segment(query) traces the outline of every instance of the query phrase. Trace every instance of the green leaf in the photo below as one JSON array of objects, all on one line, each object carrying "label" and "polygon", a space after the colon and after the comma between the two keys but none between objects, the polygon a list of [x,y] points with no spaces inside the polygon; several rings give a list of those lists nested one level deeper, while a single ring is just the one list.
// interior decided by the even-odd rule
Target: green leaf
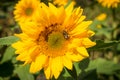
[{"label": "green leaf", "polygon": [[11,60],[14,55],[15,49],[10,46],[8,46],[5,52],[1,61],[1,63],[3,63],[9,60]]},{"label": "green leaf", "polygon": [[94,35],[99,36],[103,36],[108,39],[111,39],[112,38],[111,33],[113,29],[107,27],[103,27],[103,24],[102,26],[101,24],[102,28],[101,29],[97,29],[96,34]]},{"label": "green leaf", "polygon": [[61,74],[62,75],[64,76],[62,77],[71,77],[71,76],[66,69],[67,68],[64,68]]},{"label": "green leaf", "polygon": [[1,78],[0,76],[0,80],[3,80],[2,76]]},{"label": "green leaf", "polygon": [[119,80],[120,80],[120,70],[118,74],[117,72],[115,75],[118,79],[119,77]]},{"label": "green leaf", "polygon": [[90,62],[89,58],[85,58],[87,59],[83,59],[83,60],[79,62],[79,66],[81,70],[83,70],[87,68],[89,64],[89,60]]},{"label": "green leaf", "polygon": [[115,45],[119,43],[120,43],[120,41],[111,41],[105,42],[101,40],[96,40],[96,45],[88,49],[89,50],[98,50],[103,49],[114,46]]},{"label": "green leaf", "polygon": [[6,37],[0,38],[0,45],[10,45],[15,42],[19,40],[20,39],[14,36],[10,36]]},{"label": "green leaf", "polygon": [[81,68],[80,70],[79,63],[81,62],[74,62],[74,64],[73,64],[76,70],[77,74],[77,77],[81,72]]},{"label": "green leaf", "polygon": [[34,76],[33,75],[29,73],[29,65],[25,65],[27,66],[19,66],[19,67],[15,69],[15,73],[19,76],[20,80],[34,80]]},{"label": "green leaf", "polygon": [[12,62],[11,61],[7,61],[2,64],[0,64],[0,76],[4,77],[8,77],[13,74],[14,66]]},{"label": "green leaf", "polygon": [[98,80],[98,77],[95,69],[88,71],[87,72],[83,71],[81,73],[78,78],[80,78],[77,80]]},{"label": "green leaf", "polygon": [[92,61],[90,61],[89,67],[85,70],[88,70],[86,71],[96,69],[98,74],[99,73],[110,75],[116,73],[114,72],[120,70],[120,64],[115,64],[114,62],[110,61],[100,58],[97,59]]},{"label": "green leaf", "polygon": [[117,46],[117,50],[120,51],[120,42]]},{"label": "green leaf", "polygon": [[57,80],[73,80],[73,79],[66,69],[67,68],[64,68]]},{"label": "green leaf", "polygon": [[75,68],[73,64],[73,68],[74,69],[70,70],[66,68],[66,69],[70,75],[75,79],[73,80],[77,80],[77,73]]},{"label": "green leaf", "polygon": [[98,30],[97,25],[102,23],[100,22],[102,21],[94,20],[92,24],[90,25],[90,29],[95,30],[93,31],[97,31]]}]

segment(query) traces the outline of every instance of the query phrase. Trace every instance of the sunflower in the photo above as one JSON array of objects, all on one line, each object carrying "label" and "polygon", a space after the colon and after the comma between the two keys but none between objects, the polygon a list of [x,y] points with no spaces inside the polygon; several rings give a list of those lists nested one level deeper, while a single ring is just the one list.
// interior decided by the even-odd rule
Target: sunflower
[{"label": "sunflower", "polygon": [[84,21],[85,17],[86,16],[82,15],[83,9],[80,8],[80,7],[73,9],[73,4],[71,4],[66,8],[65,8],[62,6],[58,8],[53,5],[54,4],[49,3],[49,6],[48,6],[43,3],[41,3],[41,10],[39,11],[39,15],[36,15],[35,18],[37,18],[33,21],[29,21],[25,23],[21,23],[20,26],[22,30],[22,33],[18,34],[15,35],[20,38],[20,41],[17,42],[12,45],[16,50],[16,54],[18,54],[17,59],[18,60],[26,62],[23,64],[31,64],[30,68],[30,72],[33,73],[40,71],[42,69],[43,69],[46,77],[48,79],[52,78],[53,76],[57,79],[59,76],[64,67],[68,68],[68,69],[72,70],[72,63],[75,62],[80,61],[85,58],[89,56],[87,50],[85,49],[95,45],[95,43],[88,38],[95,34],[87,27],[93,22],[91,21]]},{"label": "sunflower", "polygon": [[102,4],[102,6],[110,8],[110,7],[115,8],[119,5],[117,4],[120,3],[120,0],[98,0],[98,2]]},{"label": "sunflower", "polygon": [[68,0],[53,0],[53,3],[59,5],[66,5],[68,2]]},{"label": "sunflower", "polygon": [[64,6],[68,4],[66,3],[69,3],[71,1],[75,4],[75,1],[74,0],[53,0],[53,2],[55,5],[62,6],[63,5]]},{"label": "sunflower", "polygon": [[35,16],[38,10],[39,7],[40,9],[40,2],[37,0],[21,0],[16,4],[14,12],[15,18],[16,21],[21,22],[32,20],[33,20],[34,16],[34,14]]},{"label": "sunflower", "polygon": [[[102,13],[98,15],[95,19],[96,20],[101,21],[101,22],[106,20],[107,16],[107,14],[106,13]],[[102,26],[100,22],[96,27],[100,29],[102,28]]]},{"label": "sunflower", "polygon": [[106,19],[107,15],[106,13],[102,13],[98,15],[95,19],[100,21],[104,21]]}]

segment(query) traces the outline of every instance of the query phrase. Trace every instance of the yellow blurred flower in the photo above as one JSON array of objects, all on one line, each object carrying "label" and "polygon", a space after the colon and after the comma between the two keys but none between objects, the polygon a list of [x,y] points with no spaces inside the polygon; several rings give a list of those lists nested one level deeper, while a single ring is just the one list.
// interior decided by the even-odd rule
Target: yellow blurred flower
[{"label": "yellow blurred flower", "polygon": [[39,0],[21,0],[16,4],[14,12],[15,18],[16,21],[20,22],[29,21],[33,19],[34,18],[34,14],[35,16],[38,10],[39,7],[40,9],[39,5],[40,7],[40,3]]},{"label": "yellow blurred flower", "polygon": [[96,27],[99,29],[103,28],[102,27],[102,25],[98,24]]},{"label": "yellow blurred flower", "polygon": [[64,67],[65,67],[71,70],[72,68],[72,63],[78,61],[80,61],[85,58],[89,56],[87,50],[85,49],[95,45],[96,43],[93,42],[88,38],[94,35],[94,32],[90,31],[88,27],[92,22],[93,21],[84,21],[85,17],[85,16],[82,15],[83,9],[80,8],[80,7],[73,9],[73,4],[70,4],[66,9],[62,6],[58,8],[53,5],[54,4],[49,3],[49,7],[47,6],[43,3],[41,3],[41,10],[39,10],[39,15],[36,15],[35,18],[37,18],[33,21],[30,21],[25,23],[21,23],[20,26],[22,30],[22,33],[20,34],[16,34],[16,36],[20,38],[20,41],[17,42],[12,45],[16,50],[16,54],[18,54],[17,59],[18,60],[26,62],[23,64],[31,64],[30,68],[30,72],[33,73],[37,72],[42,69],[43,69],[47,79],[49,79],[53,77],[53,76],[57,79],[59,76]]},{"label": "yellow blurred flower", "polygon": [[96,20],[102,21],[106,19],[107,15],[108,14],[102,13],[96,17]]},{"label": "yellow blurred flower", "polygon": [[[55,5],[62,6],[62,5],[65,6],[70,0],[53,0],[53,2]],[[71,0],[73,4],[75,5],[75,1],[73,0]]]},{"label": "yellow blurred flower", "polygon": [[120,0],[98,0],[98,2],[102,4],[102,6],[110,8],[110,7],[115,8],[117,7],[120,2]]},{"label": "yellow blurred flower", "polygon": [[[103,13],[102,13],[95,18],[95,19],[99,21],[103,21],[107,18],[107,14]],[[100,24],[99,23],[96,27],[100,29],[102,28],[102,25]]]}]

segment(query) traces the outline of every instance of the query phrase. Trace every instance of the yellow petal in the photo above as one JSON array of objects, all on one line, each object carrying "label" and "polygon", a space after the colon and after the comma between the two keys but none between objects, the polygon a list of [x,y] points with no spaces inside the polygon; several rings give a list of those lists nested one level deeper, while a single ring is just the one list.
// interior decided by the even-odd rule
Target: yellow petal
[{"label": "yellow petal", "polygon": [[12,44],[12,48],[13,47],[16,49],[22,48],[23,47],[23,43],[21,41],[17,41],[17,42]]},{"label": "yellow petal", "polygon": [[37,39],[39,35],[40,31],[44,30],[41,28],[43,27],[38,27],[35,22],[24,22],[26,23],[21,23],[20,26],[23,32],[25,33],[30,37],[34,39]]},{"label": "yellow petal", "polygon": [[57,79],[61,72],[63,68],[63,66],[62,61],[60,57],[54,57],[56,58],[52,58],[51,68],[52,72],[53,76],[54,74],[55,79]]},{"label": "yellow petal", "polygon": [[80,38],[87,38],[93,36],[95,33],[93,31],[89,30],[84,30],[84,32],[79,33],[75,35],[73,35],[73,37]]},{"label": "yellow petal", "polygon": [[30,37],[28,36],[24,33],[19,33],[21,34],[13,34],[18,37],[22,40],[26,40]]},{"label": "yellow petal", "polygon": [[13,44],[12,47],[14,47],[16,50],[17,48],[16,53],[16,54],[20,54],[22,52],[26,51],[32,47],[36,45],[36,43],[35,43],[30,40],[25,40],[27,41],[19,41]]},{"label": "yellow petal", "polygon": [[86,29],[87,31],[88,26],[93,22],[91,21],[83,21],[82,23],[78,25],[75,29],[70,32],[70,34],[74,35],[73,36],[81,33],[85,31]]},{"label": "yellow petal", "polygon": [[50,66],[46,66],[48,67],[44,68],[44,72],[46,77],[46,79],[48,79],[52,78],[51,74],[51,70]]},{"label": "yellow petal", "polygon": [[70,58],[72,62],[73,61],[77,61],[75,62],[80,61],[85,58],[85,57],[79,54],[73,54],[75,53],[71,54],[67,54],[66,56]]},{"label": "yellow petal", "polygon": [[29,55],[25,53],[27,52],[25,51],[23,52],[19,55],[16,57],[16,59],[22,61],[27,61],[25,60],[29,59]]},{"label": "yellow petal", "polygon": [[49,7],[50,11],[52,11],[53,14],[57,15],[58,11],[58,10],[53,4],[49,3]]},{"label": "yellow petal", "polygon": [[90,30],[88,30],[88,37],[90,37],[94,35],[96,33]]},{"label": "yellow petal", "polygon": [[67,15],[70,16],[73,10],[74,4],[72,3],[70,4],[69,5],[65,10]]},{"label": "yellow petal", "polygon": [[87,17],[85,16],[81,16],[78,21],[78,25],[79,24]]},{"label": "yellow petal", "polygon": [[64,7],[60,7],[58,11],[58,15],[57,13],[58,17],[58,23],[61,24],[64,22],[66,16],[65,13]]},{"label": "yellow petal", "polygon": [[89,55],[85,47],[77,47],[77,49],[76,49],[79,53],[81,55],[85,57],[88,57]]},{"label": "yellow petal", "polygon": [[[34,46],[28,49],[30,50],[28,51],[25,49],[19,49],[15,52],[17,52],[20,54],[17,56],[17,60],[26,61],[26,59],[28,63],[30,59],[30,62],[32,58],[31,58],[30,54],[33,54],[35,49],[38,47]],[[35,53],[34,55],[36,55]],[[18,52],[18,51],[19,51],[20,52]],[[33,58],[34,58],[34,57],[33,56]]]},{"label": "yellow petal", "polygon": [[95,45],[96,45],[96,43],[91,41],[89,38],[85,38],[82,40],[82,44],[87,48],[91,47]]},{"label": "yellow petal", "polygon": [[47,57],[47,56],[40,54],[41,55],[37,56],[36,60],[31,63],[30,70],[31,73],[34,73],[42,69],[45,63],[46,63]]},{"label": "yellow petal", "polygon": [[77,47],[81,45],[82,45],[81,42],[82,40],[78,38],[75,38],[75,40],[74,38],[68,46],[70,48]]},{"label": "yellow petal", "polygon": [[35,59],[40,53],[39,47],[38,46],[34,46],[30,51],[31,51],[30,56],[32,60],[36,60]]},{"label": "yellow petal", "polygon": [[62,60],[64,61],[62,61],[64,66],[69,69],[71,70],[72,68],[72,62],[67,56],[63,56]]}]

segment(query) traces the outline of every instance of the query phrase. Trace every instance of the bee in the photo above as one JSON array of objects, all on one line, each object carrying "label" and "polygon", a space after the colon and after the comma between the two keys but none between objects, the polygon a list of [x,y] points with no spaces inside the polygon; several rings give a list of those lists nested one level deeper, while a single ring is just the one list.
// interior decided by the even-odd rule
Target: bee
[{"label": "bee", "polygon": [[64,29],[63,31],[63,35],[65,39],[69,39],[69,35]]}]

